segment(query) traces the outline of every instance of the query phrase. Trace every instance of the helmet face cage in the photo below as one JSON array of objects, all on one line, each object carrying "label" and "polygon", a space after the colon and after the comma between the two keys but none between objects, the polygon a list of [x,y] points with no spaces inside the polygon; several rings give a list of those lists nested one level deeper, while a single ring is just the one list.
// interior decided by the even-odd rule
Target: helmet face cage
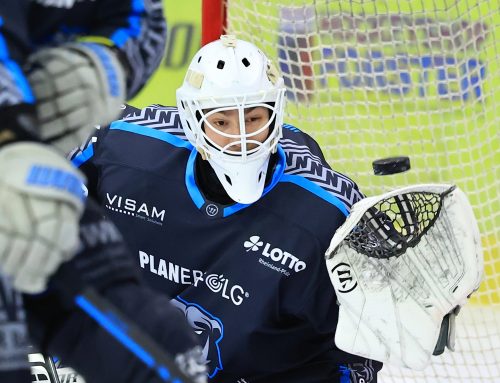
[{"label": "helmet face cage", "polygon": [[[283,79],[272,64],[262,52],[252,44],[229,36],[203,46],[192,60],[182,86],[177,91],[177,103],[180,117],[186,137],[197,149],[204,159],[208,160],[226,191],[233,200],[244,203],[250,203],[260,198],[263,190],[270,154],[275,152],[282,132],[285,97],[285,88]],[[211,116],[219,112],[236,111],[237,111],[239,132],[233,124],[230,131],[223,131],[209,122]],[[270,111],[268,121],[262,126],[252,126],[248,130],[245,121],[245,110],[262,106]],[[235,123],[234,114],[230,113],[230,124]]]},{"label": "helmet face cage", "polygon": [[[228,105],[209,108],[203,108],[203,101],[195,100],[186,103],[189,115],[188,119],[197,148],[203,150],[207,157],[224,159],[224,161],[244,163],[248,160],[253,160],[259,157],[264,157],[275,151],[279,140],[282,136],[283,110],[284,90],[280,90],[272,103],[261,101],[247,102],[248,96],[233,97],[233,102]],[[209,117],[217,113],[232,110],[238,110],[239,134],[234,134],[223,132],[208,121]],[[245,110],[257,107],[262,107],[269,110],[269,120],[257,130],[249,132],[246,128],[245,119]],[[218,136],[230,139],[223,147],[212,139],[207,132],[212,133],[212,137]],[[269,129],[267,137],[264,141],[258,141],[257,136]],[[217,100],[211,100],[210,105],[214,105]]]}]

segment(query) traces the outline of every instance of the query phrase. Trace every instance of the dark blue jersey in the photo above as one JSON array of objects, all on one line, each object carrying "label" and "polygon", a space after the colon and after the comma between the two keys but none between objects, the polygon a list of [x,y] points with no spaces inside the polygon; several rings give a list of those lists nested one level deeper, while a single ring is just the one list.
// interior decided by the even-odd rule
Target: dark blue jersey
[{"label": "dark blue jersey", "polygon": [[0,275],[0,380],[2,383],[13,382],[24,383],[30,381],[30,373],[28,361],[28,348],[29,344],[27,328],[25,322],[25,313],[21,294],[17,292],[12,288],[11,281]]},{"label": "dark blue jersey", "polygon": [[292,125],[286,125],[276,156],[276,165],[260,200],[250,205],[237,204],[222,205],[207,198],[197,184],[196,151],[184,137],[176,108],[154,106],[127,114],[125,118],[97,131],[95,136],[71,155],[73,162],[85,172],[89,180],[89,193],[100,201],[129,244],[138,267],[150,286],[173,297],[173,302],[184,314],[202,341],[213,382],[288,382],[346,382],[349,376],[363,378],[365,382],[374,382],[380,364],[342,352],[333,344],[338,312],[335,294],[325,266],[324,255],[334,232],[344,221],[352,204],[362,197],[355,184],[347,177],[330,169],[315,141]]}]

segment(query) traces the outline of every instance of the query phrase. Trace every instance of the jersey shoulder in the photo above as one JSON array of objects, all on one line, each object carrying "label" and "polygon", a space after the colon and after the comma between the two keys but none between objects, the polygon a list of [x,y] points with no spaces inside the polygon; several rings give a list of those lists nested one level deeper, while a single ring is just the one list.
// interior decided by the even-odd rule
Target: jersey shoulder
[{"label": "jersey shoulder", "polygon": [[327,162],[319,145],[311,136],[292,125],[288,124],[284,124],[283,129],[283,136],[280,141],[280,146],[284,151],[286,159],[286,166],[283,174],[295,180],[314,194],[327,200],[331,199],[340,200],[348,211],[352,205],[364,197],[355,182],[345,175],[332,169]]},{"label": "jersey shoulder", "polygon": [[[77,167],[91,159],[95,160],[104,149],[106,153],[119,152],[131,154],[131,152],[152,152],[156,148],[164,147],[165,142],[169,146],[191,150],[192,146],[187,140],[183,131],[177,108],[158,105],[152,105],[142,109],[137,108],[130,105],[124,105],[120,118],[106,126],[97,126],[92,134],[80,147],[76,148],[67,156]],[[126,132],[125,135],[116,136],[116,132]],[[152,144],[149,138],[155,139],[156,144]],[[128,142],[133,140],[133,146]]]}]

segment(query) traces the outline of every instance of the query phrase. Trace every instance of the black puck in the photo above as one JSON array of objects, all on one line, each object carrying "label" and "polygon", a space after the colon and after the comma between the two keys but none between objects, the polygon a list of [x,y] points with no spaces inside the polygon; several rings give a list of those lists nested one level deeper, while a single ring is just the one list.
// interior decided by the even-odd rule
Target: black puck
[{"label": "black puck", "polygon": [[372,162],[373,170],[375,175],[387,175],[401,173],[406,171],[410,169],[410,161],[409,157],[405,156],[401,156],[397,157],[390,157],[386,158],[378,159]]}]

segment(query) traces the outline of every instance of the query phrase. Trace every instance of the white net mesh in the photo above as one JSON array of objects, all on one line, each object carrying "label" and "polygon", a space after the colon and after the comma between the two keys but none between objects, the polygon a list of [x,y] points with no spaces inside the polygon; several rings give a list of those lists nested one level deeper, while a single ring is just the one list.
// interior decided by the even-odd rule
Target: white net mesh
[{"label": "white net mesh", "polygon": [[[420,183],[456,183],[469,197],[480,227],[485,258],[485,280],[458,322],[457,352],[438,358],[423,374],[385,367],[380,381],[422,382],[457,381],[500,381],[500,102],[500,37],[500,0],[339,0],[227,0],[228,32],[255,43],[278,63],[287,83],[289,98],[285,120],[312,135],[319,141],[331,166],[351,176],[366,194],[375,195],[402,185]],[[381,177],[373,175],[371,164],[375,159],[406,154],[411,159],[412,169],[405,173]]]}]

